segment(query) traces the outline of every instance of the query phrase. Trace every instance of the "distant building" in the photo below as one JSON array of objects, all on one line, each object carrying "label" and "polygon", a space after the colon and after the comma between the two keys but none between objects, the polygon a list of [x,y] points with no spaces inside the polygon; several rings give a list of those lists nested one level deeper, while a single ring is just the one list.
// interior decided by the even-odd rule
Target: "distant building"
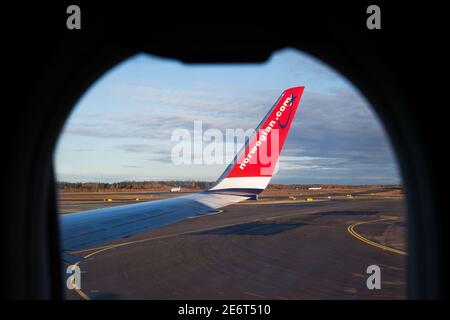
[{"label": "distant building", "polygon": [[175,188],[171,188],[170,192],[180,192],[181,191],[181,187],[173,187]]},{"label": "distant building", "polygon": [[323,188],[321,187],[309,187],[308,190],[320,190]]}]

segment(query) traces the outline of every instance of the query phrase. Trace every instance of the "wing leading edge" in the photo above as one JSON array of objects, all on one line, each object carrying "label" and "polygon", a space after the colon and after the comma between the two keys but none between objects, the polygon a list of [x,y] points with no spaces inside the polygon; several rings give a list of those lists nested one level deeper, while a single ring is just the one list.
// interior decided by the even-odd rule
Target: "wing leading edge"
[{"label": "wing leading edge", "polygon": [[228,205],[243,201],[263,191],[269,183],[303,92],[304,87],[294,87],[284,91],[280,97],[261,122],[254,134],[247,142],[213,187],[199,193],[168,199],[115,207],[92,210],[76,213],[60,215],[59,219],[63,250],[70,251],[93,247],[97,245],[186,219],[192,217],[208,214]]}]

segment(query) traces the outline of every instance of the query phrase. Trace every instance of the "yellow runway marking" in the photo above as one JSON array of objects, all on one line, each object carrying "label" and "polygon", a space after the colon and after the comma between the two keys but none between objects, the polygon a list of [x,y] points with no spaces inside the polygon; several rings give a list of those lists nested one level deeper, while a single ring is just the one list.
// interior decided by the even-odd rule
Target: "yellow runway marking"
[{"label": "yellow runway marking", "polygon": [[268,201],[263,200],[253,201],[249,201],[238,203],[234,205],[243,206],[256,205],[275,204],[281,204],[300,203],[304,203],[319,202],[328,201],[328,199],[315,199],[311,201],[301,200],[266,200]]},{"label": "yellow runway marking", "polygon": [[[159,236],[147,238],[142,239],[133,241],[126,242],[110,245],[101,246],[74,251],[71,251],[71,254],[77,254],[85,252],[96,251],[82,258],[85,259],[98,253],[111,249],[132,244],[155,240],[168,238],[192,233],[199,232],[207,231],[219,228],[223,228],[232,226],[244,223],[250,223],[259,221],[270,220],[280,218],[289,217],[294,215],[303,214],[296,212],[283,215],[278,215],[258,218],[250,220],[243,222],[242,221],[226,224],[214,226],[206,228],[190,230],[182,232]],[[223,212],[223,210],[220,211]]]},{"label": "yellow runway marking", "polygon": [[[241,221],[233,223],[210,227],[201,229],[191,230],[183,232],[153,237],[132,241],[110,245],[103,246],[81,250],[76,251],[72,251],[71,254],[77,254],[79,253],[93,251],[85,256],[79,261],[74,264],[79,265],[83,260],[93,256],[104,251],[111,249],[129,245],[139,243],[155,240],[168,238],[197,232],[201,232],[215,229],[219,228],[223,228],[240,224],[266,220],[271,220],[276,218],[280,218],[287,217],[300,214],[297,212],[283,215],[279,215],[254,219],[246,222]],[[83,299],[88,300],[92,300],[92,298],[87,295],[80,289],[74,289]]]},{"label": "yellow runway marking", "polygon": [[[84,293],[80,288],[75,288],[75,292],[80,295],[83,299],[88,300],[92,300],[89,296]],[[81,260],[75,263],[75,265],[79,267],[79,265],[81,261]]]},{"label": "yellow runway marking", "polygon": [[83,299],[88,300],[93,300],[88,296],[80,289],[75,289],[75,290]]},{"label": "yellow runway marking", "polygon": [[[79,253],[93,251],[85,256],[79,261],[74,265],[79,265],[83,260],[91,257],[99,253],[112,249],[133,244],[146,242],[148,241],[169,238],[192,233],[205,231],[232,226],[243,223],[244,222],[240,221],[238,222],[215,226],[201,229],[191,230],[183,232],[159,236],[146,238],[138,240],[92,248],[70,252],[74,255]],[[375,222],[392,220],[392,218],[384,218],[376,220],[359,222],[351,225],[347,229],[350,234],[361,241],[384,250],[403,255],[407,255],[407,253],[403,251],[385,246],[370,240],[357,233],[354,228],[359,225],[369,223],[375,223]],[[269,220],[297,215],[299,214],[298,212],[289,214],[260,218],[251,220],[244,223],[249,223],[264,220]],[[84,300],[93,300],[89,296],[80,289],[74,289]]]},{"label": "yellow runway marking", "polygon": [[355,223],[349,226],[347,229],[350,234],[359,240],[369,245],[391,252],[401,255],[407,255],[407,253],[401,250],[385,246],[379,243],[370,240],[364,237],[355,231],[354,228],[359,225],[378,222],[382,221],[386,221],[393,220],[392,216],[389,218],[384,218],[370,221],[366,221]]}]

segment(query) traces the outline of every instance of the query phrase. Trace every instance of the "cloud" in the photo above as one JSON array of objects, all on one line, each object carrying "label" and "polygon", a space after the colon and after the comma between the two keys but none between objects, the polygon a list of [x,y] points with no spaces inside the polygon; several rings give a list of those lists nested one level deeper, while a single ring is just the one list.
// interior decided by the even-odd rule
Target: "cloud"
[{"label": "cloud", "polygon": [[192,130],[194,121],[202,120],[204,130],[211,128],[249,128],[249,124],[256,126],[277,97],[273,90],[259,90],[256,95],[248,92],[239,96],[226,96],[214,93],[214,91],[196,91],[159,89],[151,87],[126,85],[121,90],[120,94],[132,101],[138,101],[142,104],[137,107],[124,107],[121,112],[113,112],[101,115],[84,110],[77,112],[70,118],[65,132],[74,135],[107,139],[138,138],[147,139],[169,139],[173,130],[177,128]]},{"label": "cloud", "polygon": [[64,151],[67,152],[77,152],[75,153],[82,152],[90,152],[94,150],[95,149],[89,148],[65,148]]},{"label": "cloud", "polygon": [[120,145],[116,145],[115,147],[126,152],[133,153],[147,153],[152,152],[152,146],[147,144],[122,144]]},{"label": "cloud", "polygon": [[[241,90],[238,84],[230,90],[214,90],[214,84],[197,86],[194,90],[169,88],[158,86],[156,81],[143,84],[120,83],[114,93],[116,106],[103,113],[96,112],[96,106],[76,109],[67,123],[64,133],[76,136],[107,140],[110,146],[125,153],[140,155],[147,161],[171,165],[171,148],[177,143],[170,140],[173,130],[181,128],[186,129],[193,135],[194,121],[201,120],[203,131],[214,128],[220,129],[225,137],[225,129],[254,129],[281,93],[274,89]],[[399,176],[395,159],[383,128],[366,100],[355,90],[349,86],[336,86],[335,89],[329,89],[316,92],[305,90],[299,109],[284,148],[277,178],[287,181],[301,180],[320,181],[399,181]],[[306,56],[294,55],[288,52],[280,59],[285,62],[284,66],[318,79],[326,79],[327,83],[341,83],[342,79],[327,68],[319,65]]]},{"label": "cloud", "polygon": [[336,166],[346,161],[345,159],[337,158],[317,157],[307,156],[288,156],[282,155],[280,158],[280,170],[297,170],[335,170],[340,169]]},{"label": "cloud", "polygon": [[146,158],[145,160],[153,162],[167,163],[171,161],[171,146],[168,141],[167,144],[163,145],[145,144],[125,144],[115,145],[114,147],[127,153],[131,153],[144,154]]},{"label": "cloud", "polygon": [[[353,90],[347,89],[338,89],[328,94],[321,93],[305,92],[292,129],[286,143],[279,172],[311,172],[326,171],[330,176],[332,171],[341,172],[366,172],[381,173],[385,176],[396,174],[395,161],[382,128],[364,98]],[[203,131],[213,128],[220,128],[225,136],[224,128],[234,129],[238,128],[249,129],[250,124],[256,126],[275,100],[273,91],[260,91],[257,96],[223,96],[210,92],[158,89],[139,86],[137,87],[126,86],[121,94],[126,94],[135,99],[151,104],[168,106],[167,108],[145,107],[122,114],[112,114],[101,117],[80,117],[67,129],[68,133],[107,139],[144,138],[149,142],[138,144],[119,144],[114,147],[128,153],[140,153],[150,155],[149,161],[170,162],[171,147],[175,144],[170,139],[172,131],[177,128],[186,128],[193,134],[193,121],[201,119],[203,123]],[[159,143],[155,144],[155,138]]]}]

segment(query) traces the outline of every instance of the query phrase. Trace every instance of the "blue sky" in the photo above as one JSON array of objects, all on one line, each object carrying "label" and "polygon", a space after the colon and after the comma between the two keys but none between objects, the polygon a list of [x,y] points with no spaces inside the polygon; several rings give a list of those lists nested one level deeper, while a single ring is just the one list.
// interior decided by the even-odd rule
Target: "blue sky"
[{"label": "blue sky", "polygon": [[401,183],[395,158],[384,130],[368,103],[346,79],[316,59],[292,49],[284,49],[277,52],[264,64],[204,65],[187,65],[176,61],[142,54],[132,57],[113,68],[96,82],[78,102],[66,123],[55,152],[55,164],[58,181],[84,182],[89,181],[112,182],[126,180],[217,180],[227,164],[173,164],[170,157],[172,148],[178,143],[170,139],[174,129],[183,128],[193,132],[194,120],[202,120],[204,130],[215,128],[222,130],[239,128],[254,129],[284,89],[295,86],[305,86],[305,90],[294,122],[281,155],[279,170],[271,182],[278,183],[343,183],[348,184]]}]

